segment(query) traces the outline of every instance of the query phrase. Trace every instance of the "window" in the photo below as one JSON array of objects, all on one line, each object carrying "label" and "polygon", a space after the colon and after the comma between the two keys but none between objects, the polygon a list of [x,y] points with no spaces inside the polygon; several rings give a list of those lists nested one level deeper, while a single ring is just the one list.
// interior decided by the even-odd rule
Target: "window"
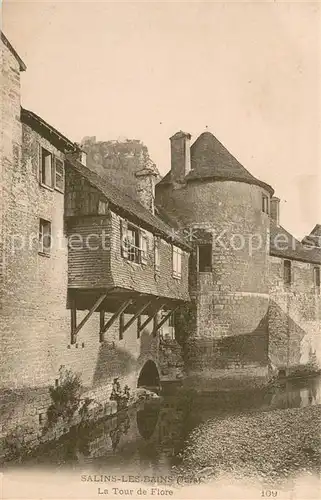
[{"label": "window", "polygon": [[121,225],[121,252],[122,256],[130,261],[143,264],[147,264],[148,252],[148,238],[146,232],[133,225],[129,224],[126,220],[122,220]]},{"label": "window", "polygon": [[40,219],[39,228],[39,252],[45,254],[49,255],[51,250],[51,224],[50,222],[43,219]]},{"label": "window", "polygon": [[292,281],[291,265],[291,261],[287,260],[285,260],[284,263],[284,284],[286,285],[290,285]]},{"label": "window", "polygon": [[198,245],[198,271],[201,272],[211,272],[212,270],[212,246],[213,245],[209,244]]},{"label": "window", "polygon": [[269,197],[267,195],[263,194],[262,197],[262,211],[267,214],[269,214]]},{"label": "window", "polygon": [[314,267],[313,271],[314,275],[314,285],[318,294],[320,293],[320,267]]},{"label": "window", "polygon": [[41,148],[40,172],[40,183],[49,187],[53,187],[53,174],[52,169],[53,171],[52,158],[52,154],[44,148]]},{"label": "window", "polygon": [[64,191],[64,163],[61,159],[55,158],[54,162],[55,170],[55,189],[56,189],[62,192]]},{"label": "window", "polygon": [[158,237],[154,237],[154,261],[155,271],[159,271],[160,269],[160,240]]},{"label": "window", "polygon": [[173,273],[173,277],[177,279],[181,278],[182,258],[181,260],[182,254],[182,250],[179,248],[173,245],[172,250],[172,257]]}]

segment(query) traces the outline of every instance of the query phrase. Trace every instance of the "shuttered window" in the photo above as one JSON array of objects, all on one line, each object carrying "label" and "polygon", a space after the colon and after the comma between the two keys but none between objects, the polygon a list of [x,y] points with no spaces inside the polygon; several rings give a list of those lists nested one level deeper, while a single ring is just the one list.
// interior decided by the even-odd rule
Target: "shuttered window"
[{"label": "shuttered window", "polygon": [[61,160],[55,157],[54,159],[55,185],[55,189],[56,189],[62,192],[64,191],[64,162]]}]

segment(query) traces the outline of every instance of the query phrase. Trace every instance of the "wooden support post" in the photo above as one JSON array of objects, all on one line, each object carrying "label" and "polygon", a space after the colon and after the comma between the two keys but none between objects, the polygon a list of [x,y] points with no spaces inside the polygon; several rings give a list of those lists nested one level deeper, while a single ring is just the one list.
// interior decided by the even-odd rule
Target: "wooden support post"
[{"label": "wooden support post", "polygon": [[164,303],[160,303],[156,310],[154,314],[147,318],[140,326],[140,332],[155,318],[160,310],[166,303],[162,302]]},{"label": "wooden support post", "polygon": [[103,335],[113,324],[119,317],[127,308],[133,301],[134,300],[130,299],[126,301],[120,306],[120,307],[107,322],[103,327],[100,332],[100,335]]},{"label": "wooden support post", "polygon": [[75,329],[74,331],[74,335],[78,335],[77,334],[86,323],[88,320],[97,309],[99,306],[103,301],[106,298],[107,294],[103,294],[103,295],[99,297],[99,298],[92,307],[87,314],[80,323]]},{"label": "wooden support post", "polygon": [[104,341],[104,336],[103,329],[105,322],[105,312],[106,311],[102,310],[100,312],[100,324],[99,337],[99,341],[102,342]]},{"label": "wooden support post", "polygon": [[125,332],[134,322],[152,303],[152,301],[149,301],[149,302],[143,305],[124,326],[123,328],[123,332]]},{"label": "wooden support post", "polygon": [[75,297],[73,296],[72,295],[71,302],[71,344],[75,344],[76,342],[76,338],[75,331],[77,324],[77,314]]}]

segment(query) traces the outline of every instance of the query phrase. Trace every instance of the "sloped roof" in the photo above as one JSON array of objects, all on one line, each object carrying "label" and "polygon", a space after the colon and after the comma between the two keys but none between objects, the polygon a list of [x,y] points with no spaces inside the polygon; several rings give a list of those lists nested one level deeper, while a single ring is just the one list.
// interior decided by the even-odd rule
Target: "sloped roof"
[{"label": "sloped roof", "polygon": [[162,235],[164,239],[173,242],[187,250],[190,250],[190,247],[186,241],[179,237],[176,230],[168,225],[160,218],[150,212],[141,204],[119,189],[114,185],[97,174],[93,171],[86,167],[74,158],[72,154],[67,154],[66,156],[67,160],[75,170],[81,174],[89,183],[97,189],[107,198],[110,203],[123,212],[132,219],[137,219],[150,229],[154,233],[158,233]]},{"label": "sloped roof", "polygon": [[302,242],[304,245],[321,247],[321,224],[317,224],[311,232],[311,233],[303,238]]},{"label": "sloped roof", "polygon": [[[220,181],[229,180],[258,185],[262,187],[272,194],[275,192],[271,186],[256,178],[245,168],[234,157],[220,142],[211,132],[203,132],[191,146],[191,170],[184,179],[188,182],[209,179]],[[157,185],[167,184],[171,182],[171,175],[169,171],[164,178]]]},{"label": "sloped roof", "polygon": [[321,264],[321,249],[309,247],[304,245],[298,240],[295,238],[281,226],[278,226],[271,218],[270,229],[270,255],[276,256],[288,259],[297,260],[310,263]]},{"label": "sloped roof", "polygon": [[18,54],[9,41],[2,31],[0,29],[1,39],[1,40],[4,44],[9,50],[11,52],[18,62],[20,71],[24,71],[26,70],[26,66],[25,64]]},{"label": "sloped roof", "polygon": [[27,110],[21,107],[21,121],[30,127],[38,133],[47,139],[52,143],[59,149],[63,151],[66,149],[72,151],[80,148],[57,130],[40,117],[35,113],[29,110]]}]

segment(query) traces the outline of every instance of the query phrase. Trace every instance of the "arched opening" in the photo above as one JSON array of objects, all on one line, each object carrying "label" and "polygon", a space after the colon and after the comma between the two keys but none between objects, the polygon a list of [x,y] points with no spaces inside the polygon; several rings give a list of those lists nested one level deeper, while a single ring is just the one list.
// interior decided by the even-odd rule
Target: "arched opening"
[{"label": "arched opening", "polygon": [[153,361],[149,360],[145,364],[142,369],[139,376],[137,386],[158,393],[160,389],[160,379],[158,371],[156,365]]}]

